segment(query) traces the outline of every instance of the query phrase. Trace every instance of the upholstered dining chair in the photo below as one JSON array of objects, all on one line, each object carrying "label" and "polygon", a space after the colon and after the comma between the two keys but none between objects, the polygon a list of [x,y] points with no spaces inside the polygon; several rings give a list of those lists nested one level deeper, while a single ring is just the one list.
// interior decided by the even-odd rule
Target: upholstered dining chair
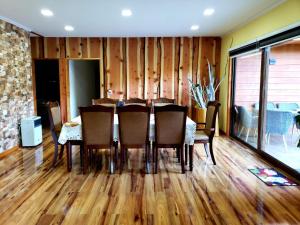
[{"label": "upholstered dining chair", "polygon": [[113,112],[116,112],[116,106],[118,102],[118,100],[117,99],[105,98],[102,98],[98,99],[92,99],[92,105],[101,105],[103,106],[114,107],[115,111]]},{"label": "upholstered dining chair", "polygon": [[[62,128],[62,124],[60,107],[58,102],[48,102],[47,104],[50,127],[50,130],[55,147],[54,154],[53,163],[52,161],[52,166],[55,167],[56,165],[58,154],[58,146],[60,145],[58,141],[59,136]],[[61,145],[61,150],[59,155],[59,159],[61,159],[63,155],[64,147],[64,145]]]},{"label": "upholstered dining chair", "polygon": [[149,136],[150,112],[150,107],[137,105],[127,105],[129,106],[118,107],[117,109],[119,124],[119,138],[121,149],[121,159],[120,172],[122,171],[125,160],[125,156],[127,156],[127,152],[129,148],[145,148],[146,166],[146,172],[149,173],[149,151],[150,147]]},{"label": "upholstered dining chair", "polygon": [[[213,140],[215,132],[215,129],[216,119],[220,105],[220,103],[216,101],[211,101],[213,102],[208,102],[206,115],[206,119],[205,123],[196,123],[201,125],[205,125],[205,127],[203,128],[197,128],[194,142],[195,144],[199,143],[203,143],[206,152],[207,154],[207,146],[209,143],[209,148],[211,157],[214,165],[216,165],[216,163],[213,152]],[[190,152],[190,157],[192,157],[192,155]]]},{"label": "upholstered dining chair", "polygon": [[147,100],[145,99],[135,98],[131,98],[129,99],[124,101],[124,105],[136,105],[147,106]]},{"label": "upholstered dining chair", "polygon": [[163,98],[159,98],[157,99],[153,99],[151,100],[151,104],[153,107],[158,106],[163,106],[172,104],[176,104],[176,100],[175,99]]},{"label": "upholstered dining chair", "polygon": [[300,108],[298,103],[278,103],[277,105],[278,109],[282,110],[291,111],[295,111],[299,109]]},{"label": "upholstered dining chair", "polygon": [[178,153],[179,151],[179,157],[181,164],[182,173],[185,173],[185,168],[184,155],[183,153],[185,137],[186,127],[186,122],[188,107],[184,106],[172,105],[162,106],[154,107],[155,123],[155,136],[154,147],[153,151],[154,159],[155,164],[154,173],[157,173],[158,169],[158,148],[175,148]]},{"label": "upholstered dining chair", "polygon": [[101,106],[100,104],[95,106],[83,107],[79,107],[82,123],[83,151],[84,158],[83,161],[83,173],[86,173],[88,166],[88,157],[91,153],[92,149],[110,149],[110,160],[109,167],[111,174],[114,169],[114,158],[113,156],[117,157],[117,149],[115,144],[113,140],[114,120],[114,107]]}]

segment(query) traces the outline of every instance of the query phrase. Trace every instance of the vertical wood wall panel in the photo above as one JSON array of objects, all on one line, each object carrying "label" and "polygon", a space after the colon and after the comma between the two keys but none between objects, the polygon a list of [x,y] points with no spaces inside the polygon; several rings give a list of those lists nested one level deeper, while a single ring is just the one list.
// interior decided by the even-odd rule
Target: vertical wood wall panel
[{"label": "vertical wood wall panel", "polygon": [[[60,66],[64,71],[69,59],[98,59],[100,68],[100,97],[107,96],[107,90],[109,89],[113,92],[109,97],[120,99],[137,97],[151,99],[160,97],[175,98],[179,104],[184,105],[193,106],[194,104],[190,96],[188,78],[192,79],[195,82],[207,83],[208,79],[207,66],[207,58],[215,68],[217,76],[220,77],[220,61],[221,39],[218,37],[158,37],[136,38],[80,38],[76,37],[64,38],[52,38],[31,37],[31,44],[32,58],[35,59],[59,58],[64,60],[60,62]],[[61,93],[68,95],[68,89]],[[62,83],[67,88],[67,84]]]}]

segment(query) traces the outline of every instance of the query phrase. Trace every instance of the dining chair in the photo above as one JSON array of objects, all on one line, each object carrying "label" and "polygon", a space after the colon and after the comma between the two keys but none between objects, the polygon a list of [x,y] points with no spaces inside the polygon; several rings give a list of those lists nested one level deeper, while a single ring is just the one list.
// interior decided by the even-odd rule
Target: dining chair
[{"label": "dining chair", "polygon": [[245,141],[247,142],[249,137],[250,131],[253,130],[254,134],[255,135],[256,135],[258,127],[258,114],[255,112],[251,112],[248,110],[247,110],[245,106],[236,106],[239,116],[239,128],[241,128],[238,132],[238,136],[239,138],[242,134],[244,130],[246,130],[246,134]]},{"label": "dining chair", "polygon": [[[202,143],[204,144],[204,147],[207,155],[207,146],[209,143],[209,148],[211,157],[214,165],[216,165],[216,163],[213,152],[213,140],[215,133],[216,118],[217,116],[220,105],[220,103],[216,101],[210,101],[212,102],[208,102],[207,108],[206,119],[205,123],[197,123],[197,125],[205,125],[204,128],[197,128],[196,131],[194,142],[195,144]],[[190,155],[190,162],[192,159],[193,155],[194,154],[190,152],[189,157]]]},{"label": "dining chair", "polygon": [[117,99],[105,98],[101,98],[99,99],[92,99],[92,105],[101,105],[103,106],[114,107],[115,110],[113,111],[116,112],[116,108],[118,101]]},{"label": "dining chair", "polygon": [[151,104],[153,107],[158,106],[163,106],[172,104],[176,104],[176,100],[175,99],[163,98],[159,98],[157,99],[153,99],[151,100]]},{"label": "dining chair", "polygon": [[131,98],[129,99],[124,101],[124,105],[126,106],[127,105],[136,105],[147,106],[147,100],[145,99],[135,98]]},{"label": "dining chair", "polygon": [[[52,161],[52,166],[55,167],[56,165],[58,154],[58,146],[60,145],[58,141],[58,138],[60,134],[62,128],[62,124],[60,107],[58,102],[48,102],[47,104],[48,114],[49,118],[50,130],[55,147],[54,154],[53,163]],[[61,145],[61,150],[59,155],[59,159],[61,159],[63,155],[64,147],[64,145]]]},{"label": "dining chair", "polygon": [[129,148],[145,148],[146,168],[146,172],[149,173],[149,157],[150,151],[149,153],[150,146],[149,135],[150,113],[150,108],[146,106],[134,105],[126,105],[128,106],[118,107],[117,109],[119,125],[119,138],[121,149],[121,159],[120,172],[122,171],[125,161],[125,157]]},{"label": "dining chair", "polygon": [[[82,123],[83,151],[83,173],[85,174],[88,168],[88,158],[91,153],[92,149],[110,149],[110,158],[109,169],[112,174],[114,170],[114,162],[112,161],[117,160],[117,152],[117,148],[113,140],[114,120],[114,108],[100,105],[84,107],[79,107]],[[115,153],[113,153],[113,148],[115,148]],[[116,158],[114,159],[113,156],[115,156]]]},{"label": "dining chair", "polygon": [[286,103],[278,103],[277,105],[278,109],[282,110],[291,111],[296,111],[300,108],[298,103],[288,103],[284,102]]},{"label": "dining chair", "polygon": [[182,173],[185,173],[185,165],[183,152],[184,146],[186,127],[186,122],[188,107],[184,106],[172,105],[162,106],[154,107],[155,123],[155,140],[153,144],[154,149],[153,150],[154,161],[155,163],[154,173],[157,173],[158,169],[158,148],[175,148],[178,153],[179,151],[179,157],[181,164]]}]

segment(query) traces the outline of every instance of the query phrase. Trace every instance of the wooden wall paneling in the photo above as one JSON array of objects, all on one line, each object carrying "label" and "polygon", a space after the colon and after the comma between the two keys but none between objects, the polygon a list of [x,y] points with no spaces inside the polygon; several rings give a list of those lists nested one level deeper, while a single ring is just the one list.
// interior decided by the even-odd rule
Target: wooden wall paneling
[{"label": "wooden wall paneling", "polygon": [[[215,71],[217,80],[219,82],[220,80],[223,76],[224,75],[220,73],[224,73],[224,71],[221,71],[220,67],[221,51],[221,38],[217,37],[214,38],[215,43],[214,47],[214,58],[215,64],[214,62],[215,67]],[[219,97],[220,90],[217,90],[216,94],[216,98],[218,101]]]},{"label": "wooden wall paneling", "polygon": [[178,90],[179,86],[178,84],[179,80],[180,56],[180,38],[175,38],[175,43],[174,60],[174,97],[176,100],[177,103],[178,101]]},{"label": "wooden wall paneling", "polygon": [[184,64],[183,57],[183,53],[184,47],[183,49],[184,42],[184,38],[182,37],[180,37],[180,41],[179,54],[179,67],[178,84],[178,104],[181,105],[182,105],[182,99],[183,83],[183,62]]},{"label": "wooden wall paneling", "polygon": [[76,37],[67,37],[66,40],[66,58],[72,58],[76,59],[77,58],[81,58],[82,56],[80,44],[80,38]]},{"label": "wooden wall paneling", "polygon": [[126,99],[129,99],[130,97],[130,76],[129,78],[130,74],[130,68],[129,51],[129,42],[130,42],[129,38],[126,38],[126,43],[125,47],[126,55]]},{"label": "wooden wall paneling", "polygon": [[166,38],[161,37],[163,38],[160,38],[159,47],[160,45],[160,77],[159,84],[160,82],[159,93],[159,97],[165,97],[164,92],[164,69],[165,63],[164,58],[165,60],[165,55],[164,51],[165,53],[164,40]]},{"label": "wooden wall paneling", "polygon": [[59,72],[60,92],[60,102],[62,121],[65,122],[69,120],[70,120],[70,98],[69,81],[68,60],[64,58],[60,58],[62,59],[59,59]]},{"label": "wooden wall paneling", "polygon": [[194,59],[193,54],[194,54],[193,47],[193,38],[189,38],[189,67],[188,76],[187,76],[188,80],[187,80],[186,79],[187,85],[187,90],[186,92],[188,99],[189,114],[191,117],[191,107],[192,105],[191,100],[190,87],[188,79],[189,80],[192,80],[193,78],[193,57]]},{"label": "wooden wall paneling", "polygon": [[104,46],[105,52],[104,50],[105,58],[105,64],[104,62],[105,68],[105,82],[106,96],[110,98],[112,94],[111,89],[111,85],[110,77],[111,79],[110,68],[110,38],[106,38],[104,44],[105,44]]},{"label": "wooden wall paneling", "polygon": [[[147,78],[147,88],[145,88],[146,98],[149,99],[153,99],[154,97],[153,91],[154,89],[154,38],[147,38],[148,41],[147,46],[147,67],[146,69],[147,73],[147,77],[145,77],[145,81]],[[146,55],[146,52],[145,53]],[[146,64],[145,65],[146,67]]]},{"label": "wooden wall paneling", "polygon": [[60,53],[59,58],[66,58],[66,42],[65,38],[59,38],[59,45]]},{"label": "wooden wall paneling", "polygon": [[80,51],[79,52],[81,53],[80,58],[90,58],[88,44],[88,38],[79,38],[79,40],[80,44],[79,42],[80,48],[79,46]]},{"label": "wooden wall paneling", "polygon": [[154,99],[158,98],[159,84],[157,65],[158,51],[157,44],[158,38],[156,37],[154,38],[153,49],[154,49],[153,56],[153,91],[152,89],[153,93],[153,97]]},{"label": "wooden wall paneling", "polygon": [[190,102],[189,88],[188,79],[189,78],[191,77],[190,72],[191,74],[191,68],[190,63],[192,63],[191,60],[191,38],[185,37],[184,36],[183,47],[183,66],[182,75],[183,73],[181,84],[182,82],[182,105],[184,105],[189,106]]},{"label": "wooden wall paneling", "polygon": [[100,54],[101,46],[101,38],[88,38],[88,46],[87,44],[88,52],[88,57],[91,58],[101,58]]},{"label": "wooden wall paneling", "polygon": [[147,36],[145,39],[145,51],[144,58],[145,56],[144,61],[145,62],[144,71],[144,99],[148,99],[148,92],[149,94],[148,90],[149,74],[149,64],[148,60],[149,56],[148,50],[149,52],[149,39]]},{"label": "wooden wall paneling", "polygon": [[34,112],[36,116],[37,114],[37,105],[36,90],[36,79],[35,64],[35,60],[32,60],[32,88],[33,92],[34,108]]},{"label": "wooden wall paneling", "polygon": [[144,83],[145,81],[145,38],[139,38],[140,40],[140,73],[139,77],[140,77],[139,83],[140,87],[140,98],[143,98],[145,93]]},{"label": "wooden wall paneling", "polygon": [[52,59],[56,58],[60,58],[60,42],[59,38],[51,37],[45,37],[44,40],[44,58]]},{"label": "wooden wall paneling", "polygon": [[202,52],[202,39],[200,36],[198,39],[198,56],[197,56],[198,58],[197,67],[196,82],[199,83],[201,82],[201,68]]},{"label": "wooden wall paneling", "polygon": [[107,53],[106,53],[108,58],[107,63],[107,88],[110,89],[112,93],[111,93],[110,97],[113,98],[119,99],[122,91],[121,89],[122,87],[122,81],[121,74],[122,70],[121,57],[121,44],[122,42],[120,38],[110,38],[108,39],[107,48]]},{"label": "wooden wall paneling", "polygon": [[161,97],[173,98],[174,94],[174,44],[174,38],[169,37],[167,38],[163,38],[162,45],[162,60],[161,64],[162,66],[161,81],[163,89],[161,91]]},{"label": "wooden wall paneling", "polygon": [[123,99],[126,99],[127,97],[127,42],[126,38],[122,38],[122,61],[123,59],[122,63],[123,67],[122,66],[123,82],[122,80],[123,89],[122,87],[123,93]]},{"label": "wooden wall paneling", "polygon": [[141,50],[142,46],[141,42],[141,38],[137,38],[137,49],[136,47],[137,53],[137,60],[136,64],[137,74],[137,86],[138,92],[137,96],[138,98],[142,98],[142,88],[143,80],[141,74]]},{"label": "wooden wall paneling", "polygon": [[128,96],[126,97],[131,98],[139,97],[139,75],[137,70],[138,70],[137,66],[138,62],[138,51],[139,53],[138,46],[138,39],[136,38],[129,38],[128,42],[128,57],[127,61],[129,69],[128,72]]},{"label": "wooden wall paneling", "polygon": [[104,58],[103,49],[104,49],[103,44],[103,40],[102,38],[98,41],[100,41],[99,46],[100,62],[100,66],[99,64],[100,68],[100,98],[106,97],[105,96],[105,88],[104,73],[105,69],[104,71],[104,60],[105,62]]},{"label": "wooden wall paneling", "polygon": [[201,62],[201,81],[205,82],[207,85],[208,79],[208,69],[207,58],[211,64],[213,65],[213,54],[214,42],[214,38],[208,37],[203,37],[202,39],[202,43]]},{"label": "wooden wall paneling", "polygon": [[161,40],[163,38],[159,37],[157,39],[157,54],[156,58],[157,62],[156,66],[157,68],[156,67],[157,79],[157,98],[158,98],[162,97],[160,96],[161,84],[161,61],[162,57]]},{"label": "wooden wall paneling", "polygon": [[123,46],[123,42],[122,38],[119,38],[120,47],[119,62],[120,67],[119,69],[120,73],[119,90],[119,98],[120,100],[124,98],[124,61]]},{"label": "wooden wall paneling", "polygon": [[44,49],[43,44],[44,46],[43,39],[42,37],[32,37],[30,38],[31,44],[31,54],[33,59],[40,59],[44,58]]}]

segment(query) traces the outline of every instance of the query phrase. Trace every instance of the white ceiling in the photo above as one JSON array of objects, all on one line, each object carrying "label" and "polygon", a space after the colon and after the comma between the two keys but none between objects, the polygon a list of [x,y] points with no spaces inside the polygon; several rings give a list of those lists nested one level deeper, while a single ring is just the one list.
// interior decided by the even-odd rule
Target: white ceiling
[{"label": "white ceiling", "polygon": [[[0,0],[0,18],[12,22],[44,36],[82,36],[95,37],[148,36],[219,36],[230,31],[235,28],[242,25],[285,1],[283,0]],[[48,18],[41,15],[40,10],[43,8],[47,8],[52,10],[55,16]],[[133,15],[130,17],[121,17],[121,10],[125,8],[131,8]],[[212,16],[208,17],[203,16],[204,9],[210,7],[214,8],[215,12]],[[72,32],[68,32],[63,29],[66,24],[74,26],[75,30]],[[200,28],[196,31],[191,31],[190,28],[192,24],[198,24]]]}]

